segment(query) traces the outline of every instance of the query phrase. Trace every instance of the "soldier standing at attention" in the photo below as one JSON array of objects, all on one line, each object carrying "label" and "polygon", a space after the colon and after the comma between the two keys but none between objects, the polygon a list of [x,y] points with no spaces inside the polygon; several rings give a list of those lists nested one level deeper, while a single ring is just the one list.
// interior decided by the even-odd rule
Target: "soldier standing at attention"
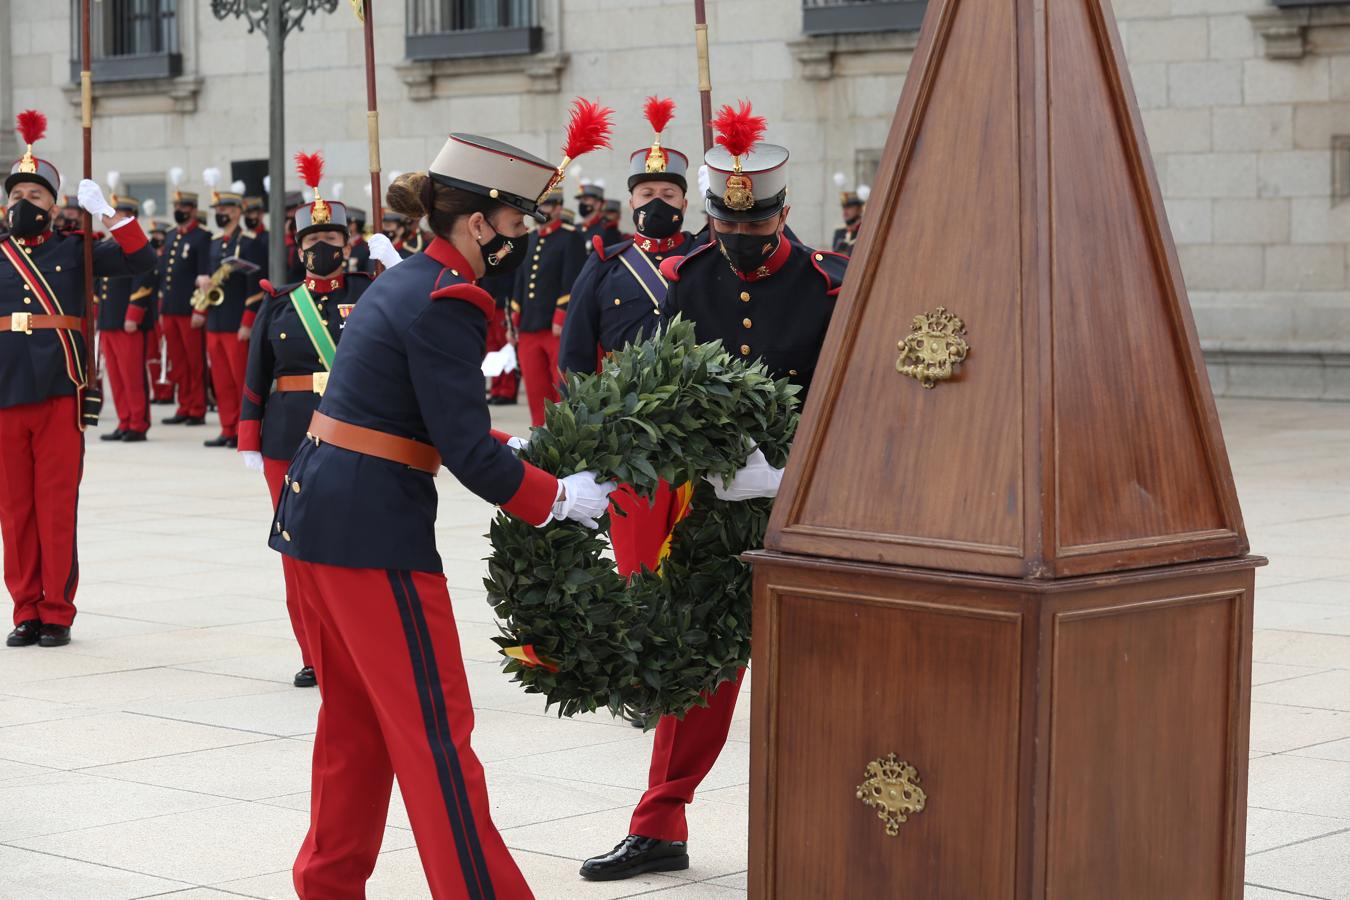
[{"label": "soldier standing at attention", "polygon": [[[59,173],[51,162],[34,157],[32,146],[45,134],[46,117],[29,109],[18,115],[18,130],[28,148],[5,179],[7,234],[0,242],[0,541],[3,545],[5,583],[14,601],[14,626],[6,645],[58,647],[69,643],[79,571],[76,543],[76,513],[84,450],[83,426],[93,415],[82,409],[87,383],[87,357],[82,320],[88,289],[84,276],[83,239],[53,232]],[[94,247],[94,276],[125,278],[152,269],[155,255],[136,220],[110,206],[96,183],[84,179],[77,188],[82,208],[101,219],[113,238]]]},{"label": "soldier standing at attention", "polygon": [[[97,279],[99,343],[118,419],[116,430],[100,436],[101,441],[144,442],[148,431],[150,391],[146,361],[148,357],[148,339],[157,319],[155,307],[156,273],[152,270],[135,276]],[[115,209],[134,219],[140,207],[136,198],[115,195],[112,200]]]},{"label": "soldier standing at attention", "polygon": [[605,182],[601,180],[583,180],[576,196],[579,220],[577,227],[581,234],[585,248],[588,253],[592,250],[595,238],[599,237],[602,245],[611,245],[623,239],[615,224],[606,216]]},{"label": "soldier standing at attention", "polygon": [[[204,292],[212,290],[212,276],[231,259],[241,260],[257,267],[253,272],[234,270],[218,285],[220,302],[209,306],[205,313],[194,311],[192,327],[206,329],[206,345],[211,366],[210,370],[221,430],[217,437],[203,442],[206,447],[236,447],[240,406],[252,320],[262,296],[258,281],[266,275],[267,255],[265,246],[245,233],[240,226],[243,209],[243,196],[235,192],[213,192],[212,203],[216,225],[222,232],[210,243],[209,275],[198,276],[197,289]],[[245,323],[246,310],[250,309],[249,322]]]},{"label": "soldier standing at attention", "polygon": [[[165,425],[204,425],[206,410],[206,377],[205,344],[202,330],[193,327],[191,301],[199,277],[210,275],[211,237],[197,222],[197,194],[175,189],[173,217],[177,227],[169,238],[159,264],[160,319],[166,342],[171,376],[177,389],[178,405],[175,414],[162,420]],[[181,178],[181,170],[175,170],[170,177],[176,184]]]},{"label": "soldier standing at attention", "polygon": [[[403,175],[389,187],[389,203],[417,220],[428,215],[435,236],[428,248],[375,279],[350,316],[326,389],[284,481],[269,544],[292,559],[322,699],[315,741],[310,828],[293,869],[299,900],[360,900],[378,856],[392,783],[396,774],[433,898],[523,900],[534,897],[491,819],[484,771],[471,746],[473,714],[453,612],[435,536],[437,492],[433,478],[442,466],[478,496],[533,524],[566,517],[593,527],[607,508],[610,489],[586,471],[558,479],[520,460],[491,429],[481,370],[492,300],[475,282],[486,272],[507,272],[521,262],[526,234],[524,218],[564,172],[519,149],[484,138],[453,133],[428,171]],[[573,157],[605,141],[609,111],[580,103],[566,157]]]},{"label": "soldier standing at attention", "polygon": [[[248,467],[262,471],[275,509],[279,501],[290,460],[303,442],[307,426],[322,397],[346,320],[371,281],[366,272],[346,272],[351,246],[348,234],[347,208],[340,202],[324,200],[317,195],[323,164],[321,156],[300,154],[300,171],[317,193],[314,201],[297,209],[297,245],[307,273],[303,282],[276,287],[264,278],[260,285],[267,296],[253,325],[244,387],[238,446]],[[295,687],[311,687],[318,683],[307,644],[292,558],[282,555],[287,610],[301,651],[302,667],[293,678]],[[386,266],[400,259],[385,242]]]},{"label": "soldier standing at attention", "polygon": [[856,192],[845,190],[846,178],[843,173],[836,173],[835,178],[836,185],[841,189],[840,197],[844,226],[835,231],[832,240],[832,248],[834,252],[847,256],[851,255],[861,224],[865,201],[871,190],[865,185],[859,186]]},{"label": "soldier standing at attention", "polygon": [[[786,237],[787,149],[759,142],[766,124],[743,101],[736,110],[724,106],[715,121],[718,145],[705,155],[711,182],[704,201],[714,240],[683,257],[668,258],[660,267],[669,284],[664,315],[692,320],[700,342],[721,341],[733,355],[765,363],[771,375],[808,389],[848,261],[845,257],[804,247]],[[691,709],[683,718],[664,716],[656,728],[648,789],[632,815],[629,834],[611,852],[585,861],[580,872],[588,880],[618,880],[645,872],[680,870],[688,867],[686,808],[725,745],[744,671],[735,679],[724,683],[707,698],[709,706]],[[713,480],[717,496],[725,501],[775,496],[781,475],[754,449],[745,468],[726,484]]]},{"label": "soldier standing at attention", "polygon": [[353,273],[360,272],[374,274],[375,263],[372,259],[371,248],[365,237],[366,214],[364,210],[353,207],[346,207],[349,224],[350,254],[347,260],[347,271]]},{"label": "soldier standing at attention", "polygon": [[561,336],[572,287],[586,259],[586,249],[575,226],[562,221],[562,193],[559,189],[550,192],[539,205],[539,211],[549,220],[529,235],[525,264],[517,270],[512,305],[512,317],[521,374],[524,380],[533,426],[544,424],[546,402],[560,400],[558,358]]}]

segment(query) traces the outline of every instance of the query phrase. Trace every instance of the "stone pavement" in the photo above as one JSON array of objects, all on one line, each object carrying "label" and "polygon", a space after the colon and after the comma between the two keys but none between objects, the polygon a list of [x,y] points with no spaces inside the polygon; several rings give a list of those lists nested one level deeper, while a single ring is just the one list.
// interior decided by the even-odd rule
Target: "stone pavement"
[{"label": "stone pavement", "polygon": [[[261,476],[243,469],[235,452],[200,448],[213,429],[156,427],[144,447],[89,442],[80,525],[82,580],[74,643],[66,649],[0,649],[0,872],[0,897],[27,900],[126,900],[149,897],[201,900],[292,897],[289,869],[307,822],[309,756],[319,695],[288,686],[299,661],[282,604],[279,561],[264,543],[270,512]],[[1350,900],[1350,405],[1230,401],[1221,406],[1253,548],[1273,558],[1259,573],[1247,877],[1250,900],[1303,897]],[[685,873],[607,884],[585,884],[575,875],[578,862],[620,839],[644,783],[650,737],[604,715],[561,722],[500,675],[481,579],[490,509],[443,475],[440,539],[478,713],[475,744],[486,765],[496,820],[540,899],[646,897],[668,900],[734,900],[745,895],[749,680],[730,744],[690,813],[694,867]],[[406,816],[396,795],[379,866],[368,890],[372,900],[412,900],[428,896]],[[524,433],[523,407],[498,417],[503,428]]]}]

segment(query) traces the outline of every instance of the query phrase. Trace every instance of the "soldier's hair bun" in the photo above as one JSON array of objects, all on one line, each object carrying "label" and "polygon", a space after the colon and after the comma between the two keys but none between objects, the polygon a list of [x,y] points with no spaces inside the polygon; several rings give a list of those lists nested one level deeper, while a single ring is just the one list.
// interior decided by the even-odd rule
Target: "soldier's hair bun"
[{"label": "soldier's hair bun", "polygon": [[390,184],[386,197],[388,208],[418,221],[428,214],[426,198],[431,189],[431,182],[427,172],[411,172],[402,174]]}]

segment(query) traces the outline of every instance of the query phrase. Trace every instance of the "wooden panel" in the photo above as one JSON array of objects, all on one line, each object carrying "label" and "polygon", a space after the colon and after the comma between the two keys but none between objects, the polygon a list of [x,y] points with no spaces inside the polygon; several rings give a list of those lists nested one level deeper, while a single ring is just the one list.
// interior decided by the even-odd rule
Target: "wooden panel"
[{"label": "wooden panel", "polygon": [[[1241,815],[1236,780],[1246,781],[1246,722],[1250,594],[1232,589],[1060,612],[1053,616],[1049,762],[1049,813],[1044,897],[1067,900],[1101,895],[1104,884],[1118,900],[1153,900],[1165,897],[1210,900],[1241,897]],[[1068,602],[1079,607],[1091,602],[1090,596]],[[1234,839],[1239,850],[1234,875],[1232,853]]]},{"label": "wooden panel", "polygon": [[[826,478],[808,490],[793,518],[813,530],[845,529],[853,536],[914,544],[953,543],[979,552],[1020,558],[1022,550],[1022,438],[1018,288],[1019,220],[1017,114],[1012,3],[951,2],[943,62],[928,74],[929,88],[913,129],[921,134],[884,205],[874,197],[867,228],[881,231],[893,253],[854,261],[866,269],[866,300],[847,310],[850,363],[824,416],[820,455],[850,473],[848,479]],[[898,343],[908,332],[913,317],[943,305],[966,319],[975,350],[958,389],[929,390],[897,373]],[[959,59],[984,59],[980,68],[961,65]]]},{"label": "wooden panel", "polygon": [[[1090,10],[1099,0],[1061,0],[1047,5],[1050,91],[1056,102],[1050,107],[1052,220],[1054,224],[1054,400],[1059,542],[1061,549],[1223,529],[1225,525],[1203,433],[1205,421],[1187,381],[1190,351],[1173,312],[1183,300],[1181,285],[1170,280],[1157,223],[1151,222],[1143,149],[1121,133],[1122,89],[1105,63],[1112,58],[1106,34],[1097,32]],[[1100,215],[1099,227],[1081,227]]]},{"label": "wooden panel", "polygon": [[[770,860],[771,871],[754,874],[754,896],[776,900],[907,896],[906,886],[929,900],[1013,897],[1016,868],[1022,625],[1019,614],[911,601],[933,597],[932,587],[893,584],[895,599],[790,588],[763,596],[770,608],[772,659],[763,688],[756,668],[756,743],[768,738],[773,780],[766,786],[756,765],[754,837],[757,858]],[[887,837],[882,822],[854,796],[868,762],[892,752],[916,766],[928,797],[927,808],[902,825],[898,837]],[[772,709],[772,727],[763,728],[765,704]]]}]

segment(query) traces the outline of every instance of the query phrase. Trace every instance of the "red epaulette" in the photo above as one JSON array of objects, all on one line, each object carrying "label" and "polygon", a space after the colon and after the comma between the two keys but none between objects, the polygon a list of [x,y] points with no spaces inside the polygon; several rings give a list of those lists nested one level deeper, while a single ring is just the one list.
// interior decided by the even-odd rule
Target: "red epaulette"
[{"label": "red epaulette", "polygon": [[465,301],[478,308],[489,320],[495,315],[496,307],[493,297],[485,290],[472,284],[466,283],[457,283],[434,291],[430,294],[431,300],[454,299]]},{"label": "red epaulette", "polygon": [[811,256],[812,264],[825,280],[827,284],[827,296],[836,297],[842,286],[849,261],[849,257],[832,251],[818,250],[811,250],[807,248]]},{"label": "red epaulette", "polygon": [[712,240],[698,247],[691,252],[683,256],[674,256],[666,258],[660,265],[661,274],[669,282],[679,282],[679,268],[687,262],[697,257],[716,245],[716,241]]}]

